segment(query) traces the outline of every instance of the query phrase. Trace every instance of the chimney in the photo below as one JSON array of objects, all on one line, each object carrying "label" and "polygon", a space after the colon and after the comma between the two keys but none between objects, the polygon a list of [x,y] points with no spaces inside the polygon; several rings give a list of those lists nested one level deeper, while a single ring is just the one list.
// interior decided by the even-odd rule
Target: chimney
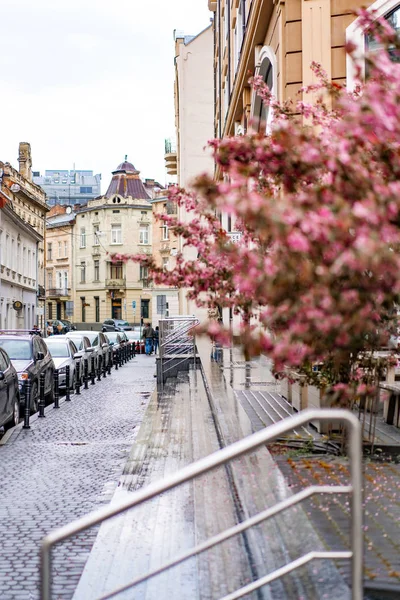
[{"label": "chimney", "polygon": [[19,145],[19,170],[20,174],[28,180],[32,182],[32,166],[31,149],[30,144],[22,141]]}]

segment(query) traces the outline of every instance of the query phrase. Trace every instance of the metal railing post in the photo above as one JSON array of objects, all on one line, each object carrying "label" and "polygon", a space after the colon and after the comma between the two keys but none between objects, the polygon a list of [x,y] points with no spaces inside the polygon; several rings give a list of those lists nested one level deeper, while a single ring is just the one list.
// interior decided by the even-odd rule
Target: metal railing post
[{"label": "metal railing post", "polygon": [[23,429],[30,429],[30,423],[29,425],[30,415],[31,393],[31,383],[29,379],[26,380],[25,395],[25,405],[24,422]]},{"label": "metal railing post", "polygon": [[88,360],[85,360],[84,363],[84,389],[87,390],[89,386],[88,383],[89,378],[88,375]]},{"label": "metal railing post", "polygon": [[75,389],[75,393],[76,395],[80,395],[81,394],[80,389],[80,361],[79,359],[76,363],[76,374]]},{"label": "metal railing post", "polygon": [[91,385],[95,385],[96,380],[95,365],[95,359],[93,355],[91,357]]},{"label": "metal railing post", "polygon": [[65,377],[66,387],[66,395],[65,399],[66,401],[70,401],[71,400],[70,395],[70,366],[68,365],[67,364],[65,368],[66,370],[66,374],[65,372],[66,379]]},{"label": "metal railing post", "polygon": [[[352,560],[352,600],[362,600],[363,598],[363,525],[362,502],[362,432],[360,423],[357,419],[355,423],[351,424],[351,429],[349,437],[349,461],[351,482],[352,486],[351,503],[351,538]],[[355,420],[357,418],[352,415]]]},{"label": "metal railing post", "polygon": [[101,381],[101,365],[102,363],[101,356],[98,356],[97,369],[97,381]]},{"label": "metal railing post", "polygon": [[54,372],[54,408],[57,409],[59,408],[59,373],[57,369]]},{"label": "metal railing post", "polygon": [[40,418],[44,418],[45,416],[44,412],[45,408],[45,374],[43,371],[40,375],[39,382],[39,416]]},{"label": "metal railing post", "polygon": [[119,366],[119,351],[120,350],[116,349],[115,353],[113,353],[115,368],[115,370],[118,370]]},{"label": "metal railing post", "polygon": [[103,378],[106,378],[107,374],[106,360],[104,354],[102,357],[102,370]]},{"label": "metal railing post", "polygon": [[108,375],[111,375],[112,361],[112,353],[110,354],[109,352],[107,364],[107,369]]}]

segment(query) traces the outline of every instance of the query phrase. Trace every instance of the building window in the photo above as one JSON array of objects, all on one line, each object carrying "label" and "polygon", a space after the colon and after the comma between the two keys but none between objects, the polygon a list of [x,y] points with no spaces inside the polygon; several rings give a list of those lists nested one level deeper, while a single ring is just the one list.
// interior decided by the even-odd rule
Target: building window
[{"label": "building window", "polygon": [[58,282],[57,280],[59,290],[63,289],[62,288],[62,272],[59,272],[58,271],[57,276]]},{"label": "building window", "polygon": [[[393,29],[399,39],[400,31],[400,7],[398,6],[393,10],[384,16],[385,18]],[[376,52],[384,47],[380,43],[370,35],[367,35],[365,42],[366,50],[370,52]],[[399,50],[392,46],[388,50],[391,60],[396,63],[400,62],[400,54]]]},{"label": "building window", "polygon": [[86,306],[85,297],[80,297],[81,301],[81,318],[82,322],[86,322]]},{"label": "building window", "polygon": [[85,228],[81,228],[80,233],[80,248],[86,248],[86,233]]},{"label": "building window", "polygon": [[67,257],[68,255],[68,245],[67,241],[64,241],[64,257]]},{"label": "building window", "polygon": [[83,194],[91,194],[92,192],[92,187],[87,187],[88,186],[84,187],[80,187],[80,193]]},{"label": "building window", "polygon": [[239,61],[243,39],[243,3],[241,2],[237,11],[237,16],[234,34],[234,62],[235,74],[236,72]]},{"label": "building window", "polygon": [[142,244],[149,244],[149,227],[147,226],[140,226],[139,233],[139,243]]},{"label": "building window", "polygon": [[110,263],[110,279],[122,279],[123,277],[123,265],[122,261],[117,261],[113,263]]},{"label": "building window", "polygon": [[166,295],[157,295],[157,314],[164,315],[166,311]]},{"label": "building window", "polygon": [[164,225],[162,227],[162,240],[164,241],[169,240],[169,228],[167,224],[165,222]]},{"label": "building window", "polygon": [[140,265],[140,280],[143,280],[148,278],[148,267]]},{"label": "building window", "polygon": [[169,258],[167,257],[163,257],[162,260],[162,265],[164,270],[167,270],[169,265]]},{"label": "building window", "polygon": [[100,298],[98,297],[94,297],[95,305],[95,320],[96,322],[100,322]]},{"label": "building window", "polygon": [[85,283],[86,281],[86,265],[84,261],[82,261],[81,264],[81,278],[80,283]]},{"label": "building window", "polygon": [[53,276],[52,272],[49,272],[48,275],[48,289],[52,289],[53,287]]},{"label": "building window", "polygon": [[116,224],[111,226],[111,244],[122,244],[122,231],[121,226],[120,224]]},{"label": "building window", "polygon": [[149,317],[149,306],[150,300],[148,299],[141,299],[141,318],[146,319],[150,318]]},{"label": "building window", "polygon": [[62,256],[62,243],[60,242],[58,242],[58,257],[61,258]]},{"label": "building window", "polygon": [[100,244],[98,233],[99,231],[99,225],[94,225],[93,230],[94,236],[94,240],[93,245],[95,246],[99,246]]},{"label": "building window", "polygon": [[47,260],[51,261],[52,259],[52,244],[53,243],[49,242],[47,248]]},{"label": "building window", "polygon": [[64,285],[65,295],[69,294],[68,293],[68,273],[66,270],[64,273]]},{"label": "building window", "polygon": [[53,305],[54,304],[50,303],[48,305],[48,316],[49,320],[52,320],[53,318]]},{"label": "building window", "polygon": [[99,281],[100,277],[100,264],[99,260],[95,260],[94,263],[94,281]]}]

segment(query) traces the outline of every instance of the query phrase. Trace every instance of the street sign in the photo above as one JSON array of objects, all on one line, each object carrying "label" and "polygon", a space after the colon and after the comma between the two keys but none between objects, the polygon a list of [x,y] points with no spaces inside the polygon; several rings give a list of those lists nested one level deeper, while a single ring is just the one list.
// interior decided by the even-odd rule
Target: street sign
[{"label": "street sign", "polygon": [[136,301],[132,301],[132,309],[135,310],[136,308]]}]

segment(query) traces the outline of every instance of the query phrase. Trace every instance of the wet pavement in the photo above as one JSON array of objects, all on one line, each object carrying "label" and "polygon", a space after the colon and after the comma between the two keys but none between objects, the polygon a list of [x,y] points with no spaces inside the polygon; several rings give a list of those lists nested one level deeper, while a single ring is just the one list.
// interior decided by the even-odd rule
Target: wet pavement
[{"label": "wet pavement", "polygon": [[[68,523],[109,502],[114,492],[141,423],[151,394],[155,386],[155,359],[141,354],[87,390],[82,390],[81,396],[71,396],[71,402],[62,401],[59,410],[47,406],[45,419],[32,416],[30,430],[24,430],[21,423],[0,447],[0,517],[2,525],[0,560],[0,596],[2,600],[38,600],[40,540],[51,530]],[[96,530],[91,530],[57,547],[54,553],[54,599],[69,600],[73,594],[96,536]]]}]

